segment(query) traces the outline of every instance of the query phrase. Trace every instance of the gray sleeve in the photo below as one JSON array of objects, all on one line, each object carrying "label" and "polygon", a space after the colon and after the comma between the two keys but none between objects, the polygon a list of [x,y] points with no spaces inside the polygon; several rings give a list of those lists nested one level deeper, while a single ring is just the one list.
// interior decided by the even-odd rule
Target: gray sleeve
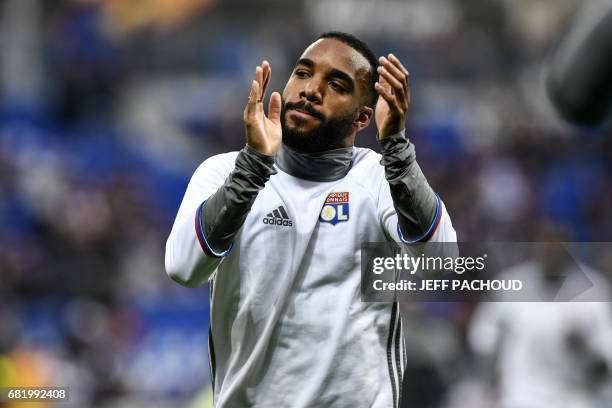
[{"label": "gray sleeve", "polygon": [[440,209],[439,199],[429,185],[416,160],[415,146],[404,136],[403,132],[385,138],[379,141],[382,151],[382,158],[380,163],[385,167],[385,175],[390,187],[390,192],[398,218],[401,238],[406,242],[425,241],[429,239],[434,231],[434,227],[439,217]]},{"label": "gray sleeve", "polygon": [[202,204],[200,221],[206,244],[210,251],[209,255],[218,256],[219,253],[227,253],[231,247],[233,240],[244,222],[259,191],[263,189],[270,176],[277,173],[274,167],[274,156],[267,156],[259,153],[248,145],[241,150],[236,159],[235,168],[220,188]]}]

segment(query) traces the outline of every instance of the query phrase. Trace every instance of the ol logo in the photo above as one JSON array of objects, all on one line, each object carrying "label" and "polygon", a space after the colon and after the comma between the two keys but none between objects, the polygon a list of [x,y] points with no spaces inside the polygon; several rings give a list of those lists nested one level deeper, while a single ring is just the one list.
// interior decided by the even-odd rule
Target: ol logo
[{"label": "ol logo", "polygon": [[349,192],[333,192],[328,195],[320,213],[320,222],[327,222],[335,225],[340,222],[348,221],[349,217]]}]

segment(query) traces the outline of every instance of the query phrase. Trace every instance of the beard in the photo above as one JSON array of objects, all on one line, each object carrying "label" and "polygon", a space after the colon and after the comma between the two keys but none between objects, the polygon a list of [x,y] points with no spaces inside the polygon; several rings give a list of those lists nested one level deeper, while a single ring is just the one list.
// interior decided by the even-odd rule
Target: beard
[{"label": "beard", "polygon": [[[284,144],[296,151],[303,153],[316,153],[346,147],[345,142],[347,137],[351,132],[356,111],[341,117],[333,118],[327,118],[315,110],[312,105],[303,101],[293,103],[289,102],[283,103],[281,114],[282,140]],[[318,119],[320,123],[316,128],[308,131],[300,131],[294,128],[288,128],[286,122],[286,112],[292,109],[302,109]]]}]

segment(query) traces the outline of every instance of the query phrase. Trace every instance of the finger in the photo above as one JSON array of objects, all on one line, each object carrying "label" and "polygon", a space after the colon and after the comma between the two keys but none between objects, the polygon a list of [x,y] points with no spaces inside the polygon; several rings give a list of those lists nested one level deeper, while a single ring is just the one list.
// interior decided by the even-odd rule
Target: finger
[{"label": "finger", "polygon": [[407,104],[407,107],[410,108],[411,102],[411,94],[409,82],[409,74],[407,77],[406,83],[406,87],[405,100]]},{"label": "finger", "polygon": [[386,58],[384,57],[380,57],[379,60],[379,64],[385,68],[390,73],[399,80],[401,81],[402,79],[406,77],[406,75],[404,71],[403,71],[396,65]]},{"label": "finger", "polygon": [[268,110],[268,118],[274,123],[280,125],[281,105],[281,95],[277,92],[273,92],[270,98]]},{"label": "finger", "polygon": [[262,100],[262,95],[263,75],[263,69],[260,65],[256,67],[255,77],[258,84],[257,102]]},{"label": "finger", "polygon": [[409,104],[410,102],[410,74],[408,70],[395,55],[391,53],[390,55],[389,53],[389,60],[398,68],[405,74],[406,81],[406,90],[407,100]]},{"label": "finger", "polygon": [[392,88],[391,86],[383,76],[379,76],[379,78],[378,83],[386,90],[391,94],[394,92],[392,92]]},{"label": "finger", "polygon": [[402,102],[405,98],[405,91],[404,84],[392,75],[383,67],[378,66],[378,71],[379,75],[386,80],[393,89],[394,90],[393,94],[397,96]]},{"label": "finger", "polygon": [[395,95],[394,94],[393,88],[383,76],[379,76],[379,79],[378,84],[391,96]]},{"label": "finger", "polygon": [[406,95],[408,92],[408,75],[396,65],[384,57],[380,57],[379,61],[384,68],[402,83],[403,88]]},{"label": "finger", "polygon": [[254,116],[256,112],[257,106],[257,102],[259,91],[259,83],[255,80],[253,80],[252,83],[248,101],[247,105],[245,109],[245,119]]},{"label": "finger", "polygon": [[375,89],[380,96],[388,103],[390,107],[397,110],[397,102],[396,98],[392,95],[390,91],[386,89],[381,84],[377,82],[375,85]]},{"label": "finger", "polygon": [[409,97],[406,93],[406,90],[403,84],[398,81],[387,72],[383,70],[381,70],[379,78],[385,80],[391,84],[386,87],[386,89],[389,93],[396,98],[397,104],[398,107],[402,108],[402,111],[406,111],[408,107],[409,103]]},{"label": "finger", "polygon": [[409,75],[409,71],[405,68],[401,62],[395,55],[391,53],[391,54],[388,55],[388,59],[407,76]]},{"label": "finger", "polygon": [[271,68],[269,63],[266,59],[262,62],[263,76],[262,97],[262,99],[265,98],[266,91],[271,77]]}]

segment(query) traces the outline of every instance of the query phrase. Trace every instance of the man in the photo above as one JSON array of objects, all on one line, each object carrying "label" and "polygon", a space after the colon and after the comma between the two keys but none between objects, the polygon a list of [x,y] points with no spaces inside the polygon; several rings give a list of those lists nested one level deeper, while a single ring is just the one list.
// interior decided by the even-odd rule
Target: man
[{"label": "man", "polygon": [[[432,240],[454,241],[456,237],[444,205],[428,185],[415,160],[414,148],[402,134],[410,100],[407,71],[394,55],[377,59],[365,44],[349,34],[332,32],[321,35],[300,57],[281,95],[275,91],[271,96],[266,117],[262,103],[272,70],[266,61],[257,67],[244,115],[247,143],[242,151],[210,157],[196,170],[184,197],[166,247],[166,270],[172,279],[189,287],[211,282],[211,325],[209,347],[216,407],[389,407],[398,405],[403,365],[400,319],[396,304],[360,302],[360,244],[388,240],[411,242]],[[353,146],[356,133],[367,127],[374,115],[383,155]]]},{"label": "man", "polygon": [[610,288],[606,276],[570,256],[585,249],[584,245],[572,246],[573,238],[563,226],[547,221],[539,225],[535,257],[499,272],[500,279],[518,279],[526,284],[521,301],[507,302],[508,294],[501,292],[494,297],[492,302],[480,303],[473,314],[467,338],[473,350],[489,368],[496,408],[528,408],[533,407],[580,408],[608,406],[600,402],[604,394],[612,385],[612,311],[609,304]]}]

